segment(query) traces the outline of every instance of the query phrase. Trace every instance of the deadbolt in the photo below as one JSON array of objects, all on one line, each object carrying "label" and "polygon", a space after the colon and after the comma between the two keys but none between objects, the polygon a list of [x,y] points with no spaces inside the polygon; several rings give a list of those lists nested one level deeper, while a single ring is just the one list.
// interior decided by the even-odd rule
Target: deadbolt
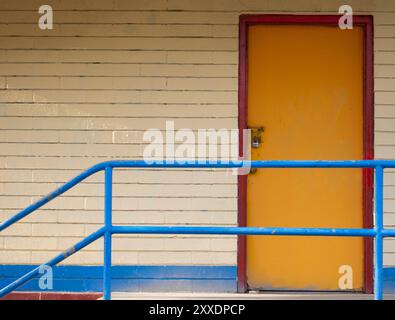
[{"label": "deadbolt", "polygon": [[[262,135],[264,131],[264,127],[251,127],[249,128],[251,131],[251,147],[256,149],[260,147],[262,142]],[[250,174],[254,174],[257,172],[257,168],[251,168],[250,170]]]},{"label": "deadbolt", "polygon": [[259,148],[261,144],[262,135],[264,131],[264,127],[250,127],[251,133],[251,144],[252,148]]}]

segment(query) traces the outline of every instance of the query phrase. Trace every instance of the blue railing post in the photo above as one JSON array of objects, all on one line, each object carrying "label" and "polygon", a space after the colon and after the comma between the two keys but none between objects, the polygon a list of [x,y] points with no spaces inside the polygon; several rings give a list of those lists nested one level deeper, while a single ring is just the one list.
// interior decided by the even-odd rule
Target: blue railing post
[{"label": "blue railing post", "polygon": [[383,290],[382,286],[383,282],[383,237],[382,233],[383,229],[383,166],[376,166],[375,171],[375,214],[375,229],[376,233],[375,238],[375,260],[374,283],[374,294],[375,300],[382,300],[383,296]]},{"label": "blue railing post", "polygon": [[104,200],[105,198],[104,209],[105,222],[104,245],[104,260],[103,283],[103,292],[104,300],[111,300],[111,268],[112,260],[111,262],[112,254],[112,184],[113,168],[108,165],[105,169],[105,193]]}]

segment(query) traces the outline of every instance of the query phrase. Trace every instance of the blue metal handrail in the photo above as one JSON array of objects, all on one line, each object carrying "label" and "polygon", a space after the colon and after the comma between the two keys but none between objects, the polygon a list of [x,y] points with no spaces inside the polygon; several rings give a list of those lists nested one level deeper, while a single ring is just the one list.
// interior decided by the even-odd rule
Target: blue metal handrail
[{"label": "blue metal handrail", "polygon": [[[237,163],[212,162],[172,163],[159,161],[151,163],[143,161],[132,160],[130,161],[109,161],[100,163],[83,172],[51,193],[0,224],[0,232],[12,225],[70,189],[90,176],[100,171],[105,171],[104,220],[104,226],[99,229],[43,265],[37,267],[0,290],[0,298],[13,291],[38,275],[42,266],[54,266],[103,236],[104,240],[103,294],[105,300],[111,299],[111,274],[112,234],[160,234],[243,235],[290,236],[334,236],[367,237],[375,238],[374,267],[374,298],[380,301],[383,297],[382,279],[383,269],[383,237],[395,237],[395,229],[385,229],[383,223],[383,172],[385,168],[395,168],[395,160],[372,160],[320,161],[241,161]],[[283,228],[239,227],[197,227],[175,226],[113,226],[112,221],[112,200],[113,168],[247,168],[370,168],[375,169],[375,229],[337,228]]]}]

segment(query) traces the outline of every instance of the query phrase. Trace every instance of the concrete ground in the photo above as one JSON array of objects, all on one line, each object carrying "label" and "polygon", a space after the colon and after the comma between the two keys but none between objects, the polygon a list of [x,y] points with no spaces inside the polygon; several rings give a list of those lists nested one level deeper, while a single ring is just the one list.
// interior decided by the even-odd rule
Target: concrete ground
[{"label": "concrete ground", "polygon": [[[112,300],[373,300],[373,295],[353,293],[322,293],[280,292],[282,293],[274,292],[258,292],[242,294],[232,293],[145,293],[136,293],[114,292],[112,294]],[[395,300],[395,294],[388,294],[384,295],[384,300]]]}]

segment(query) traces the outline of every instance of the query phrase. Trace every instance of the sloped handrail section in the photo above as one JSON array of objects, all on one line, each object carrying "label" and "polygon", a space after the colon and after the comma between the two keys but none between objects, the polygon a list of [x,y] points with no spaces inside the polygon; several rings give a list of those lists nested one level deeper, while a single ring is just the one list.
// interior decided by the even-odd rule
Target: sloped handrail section
[{"label": "sloped handrail section", "polygon": [[[98,239],[104,237],[103,294],[105,300],[111,300],[111,274],[112,234],[174,234],[225,235],[254,235],[277,236],[325,236],[370,237],[375,239],[374,262],[374,298],[380,301],[383,297],[383,238],[388,237],[395,237],[395,229],[385,229],[383,221],[383,174],[385,168],[395,168],[395,160],[361,160],[327,161],[241,161],[236,163],[212,162],[208,161],[204,162],[199,161],[181,164],[176,162],[157,161],[150,163],[139,160],[125,160],[121,161],[108,161],[97,164],[83,172],[54,191],[0,224],[0,232],[27,216],[97,172],[105,171],[104,186],[104,225],[96,231],[44,264],[38,266],[0,290],[0,297],[4,296],[38,276],[42,267],[47,266],[54,266]],[[375,170],[375,225],[373,229],[361,228],[288,228],[266,227],[227,227],[193,226],[114,226],[112,222],[112,196],[113,172],[114,168],[209,168],[214,169],[227,168],[231,169],[240,168],[370,168]]]}]

